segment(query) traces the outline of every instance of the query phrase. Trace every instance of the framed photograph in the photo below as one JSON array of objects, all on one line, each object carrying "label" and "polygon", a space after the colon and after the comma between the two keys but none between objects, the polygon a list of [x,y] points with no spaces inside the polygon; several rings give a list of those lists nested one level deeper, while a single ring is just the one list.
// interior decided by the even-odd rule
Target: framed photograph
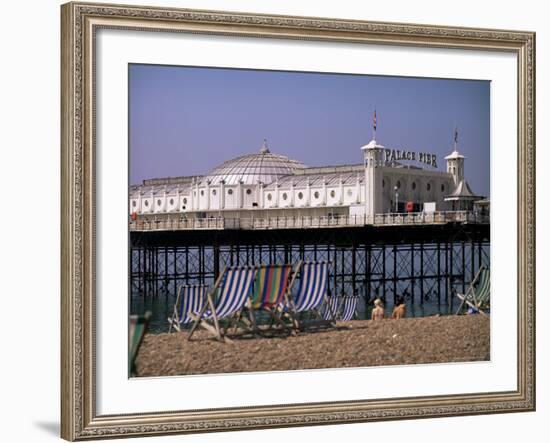
[{"label": "framed photograph", "polygon": [[62,6],[62,437],[68,440],[185,433],[527,411],[535,409],[535,34],[528,32],[98,4],[69,3]]}]

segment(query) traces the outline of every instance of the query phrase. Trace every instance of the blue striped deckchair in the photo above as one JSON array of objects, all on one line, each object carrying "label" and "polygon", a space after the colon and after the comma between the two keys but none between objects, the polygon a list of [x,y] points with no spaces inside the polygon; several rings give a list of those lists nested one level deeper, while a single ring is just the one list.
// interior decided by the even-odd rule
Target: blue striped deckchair
[{"label": "blue striped deckchair", "polygon": [[172,316],[168,319],[170,333],[173,327],[176,331],[180,331],[182,326],[191,322],[192,320],[191,314],[197,314],[201,309],[205,300],[208,287],[204,285],[183,285],[178,287],[177,296]]},{"label": "blue striped deckchair", "polygon": [[307,262],[302,264],[300,272],[301,276],[297,294],[294,300],[294,311],[299,312],[308,311],[318,307],[322,303],[327,291],[328,283],[328,267],[327,263],[313,262]]},{"label": "blue striped deckchair", "polygon": [[[231,342],[222,332],[219,325],[219,319],[229,318],[242,310],[247,300],[251,293],[256,272],[256,267],[233,267],[229,268],[225,268],[218,278],[212,290],[207,293],[206,302],[198,314],[190,314],[194,322],[188,337],[190,341],[194,332],[199,325],[215,335],[220,340]],[[213,325],[209,324],[209,320],[213,320]]]},{"label": "blue striped deckchair", "polygon": [[331,296],[326,298],[324,305],[323,304],[322,316],[324,320],[338,320],[339,318],[341,307],[342,297],[335,296]]},{"label": "blue striped deckchair", "polygon": [[359,296],[349,296],[344,298],[343,305],[343,309],[341,317],[341,321],[348,321],[352,320],[355,315],[358,300]]},{"label": "blue striped deckchair", "polygon": [[[328,263],[324,262],[304,262],[299,269],[300,275],[300,279],[298,289],[296,295],[293,300],[289,300],[289,305],[288,310],[292,318],[295,328],[302,329],[307,326],[324,326],[333,324],[334,320],[324,320],[317,310],[326,297],[328,290]],[[296,317],[296,313],[310,311],[319,318],[320,322],[303,322],[299,323]]]}]

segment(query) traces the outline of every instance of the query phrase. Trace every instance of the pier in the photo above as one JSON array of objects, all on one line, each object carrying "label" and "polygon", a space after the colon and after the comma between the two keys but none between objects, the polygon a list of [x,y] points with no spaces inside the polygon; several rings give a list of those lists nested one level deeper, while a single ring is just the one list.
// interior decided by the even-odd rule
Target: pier
[{"label": "pier", "polygon": [[268,219],[225,219],[221,217],[185,221],[178,215],[158,215],[131,221],[130,227],[130,252],[131,294],[144,297],[155,297],[175,293],[178,284],[211,284],[225,266],[294,263],[300,260],[330,262],[330,294],[360,295],[366,303],[377,297],[392,304],[398,295],[403,295],[409,304],[422,306],[426,302],[452,306],[452,289],[464,291],[481,266],[490,266],[490,229],[488,217],[472,212],[458,212],[379,214],[369,220],[363,217],[311,217]]}]

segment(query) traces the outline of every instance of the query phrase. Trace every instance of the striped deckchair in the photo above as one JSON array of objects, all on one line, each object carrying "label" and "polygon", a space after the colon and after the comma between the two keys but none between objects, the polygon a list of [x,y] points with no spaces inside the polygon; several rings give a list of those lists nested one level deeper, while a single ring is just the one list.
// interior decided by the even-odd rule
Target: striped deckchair
[{"label": "striped deckchair", "polygon": [[344,297],[342,314],[340,319],[343,321],[348,321],[352,320],[355,315],[358,300],[359,296],[348,296]]},{"label": "striped deckchair", "polygon": [[247,311],[250,318],[251,326],[255,333],[259,331],[256,320],[255,312],[262,310],[270,314],[270,324],[268,330],[275,322],[286,328],[279,315],[279,307],[284,303],[284,299],[287,292],[292,286],[294,278],[290,279],[292,269],[291,265],[286,264],[284,265],[268,265],[260,266],[255,278],[253,294],[249,304],[247,306]]},{"label": "striped deckchair", "polygon": [[291,271],[291,265],[268,265],[266,266],[261,266],[256,274],[253,294],[250,305],[251,309],[269,309],[279,306],[283,300],[283,296],[287,290]]},{"label": "striped deckchair", "polygon": [[[324,262],[304,262],[299,269],[300,275],[299,284],[295,298],[290,301],[288,309],[293,321],[295,328],[300,329],[309,326],[326,326],[334,324],[334,320],[324,320],[317,310],[327,295],[328,289],[328,263]],[[310,311],[320,320],[316,322],[298,322],[296,313]]]},{"label": "striped deckchair", "polygon": [[128,331],[129,337],[129,344],[128,359],[130,376],[135,376],[136,375],[135,361],[144,336],[148,326],[152,313],[148,311],[141,315],[131,315],[129,318],[129,326]]},{"label": "striped deckchair", "polygon": [[[253,267],[230,267],[223,270],[211,291],[207,293],[206,301],[198,314],[191,313],[190,315],[194,322],[187,339],[191,340],[193,334],[199,325],[216,336],[218,340],[230,341],[220,329],[219,319],[229,319],[237,313],[240,313],[251,293],[257,268]],[[211,320],[213,324],[208,323]]]},{"label": "striped deckchair", "polygon": [[461,301],[461,303],[456,313],[459,315],[466,304],[473,312],[485,314],[484,310],[490,307],[490,270],[486,267],[481,267],[473,280],[469,286],[465,294],[456,293],[456,295]]},{"label": "striped deckchair", "polygon": [[342,297],[333,296],[327,297],[323,305],[322,316],[324,320],[338,320],[340,315],[340,311],[342,306]]},{"label": "striped deckchair", "polygon": [[173,327],[176,331],[180,331],[182,326],[191,322],[192,318],[190,314],[197,314],[201,309],[205,300],[208,287],[204,285],[183,285],[178,287],[177,296],[172,316],[168,319],[170,333]]},{"label": "striped deckchair", "polygon": [[300,272],[301,276],[298,289],[297,294],[294,300],[294,311],[299,312],[308,311],[318,307],[323,301],[327,291],[328,285],[328,267],[327,263],[313,262],[307,262],[302,264]]}]

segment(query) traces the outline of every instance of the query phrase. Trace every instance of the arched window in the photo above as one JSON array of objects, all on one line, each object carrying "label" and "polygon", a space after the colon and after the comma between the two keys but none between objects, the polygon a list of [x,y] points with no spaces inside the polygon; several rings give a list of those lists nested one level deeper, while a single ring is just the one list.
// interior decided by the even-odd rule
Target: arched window
[{"label": "arched window", "polygon": [[298,193],[298,197],[300,200],[303,199],[303,194],[304,193],[300,192]]},{"label": "arched window", "polygon": [[317,199],[318,199],[320,195],[318,191],[315,191],[314,194],[314,198]]},{"label": "arched window", "polygon": [[336,194],[334,190],[331,190],[330,195],[333,199],[334,198]]},{"label": "arched window", "polygon": [[267,196],[268,201],[271,201],[272,199],[272,194],[270,193],[268,193]]}]

